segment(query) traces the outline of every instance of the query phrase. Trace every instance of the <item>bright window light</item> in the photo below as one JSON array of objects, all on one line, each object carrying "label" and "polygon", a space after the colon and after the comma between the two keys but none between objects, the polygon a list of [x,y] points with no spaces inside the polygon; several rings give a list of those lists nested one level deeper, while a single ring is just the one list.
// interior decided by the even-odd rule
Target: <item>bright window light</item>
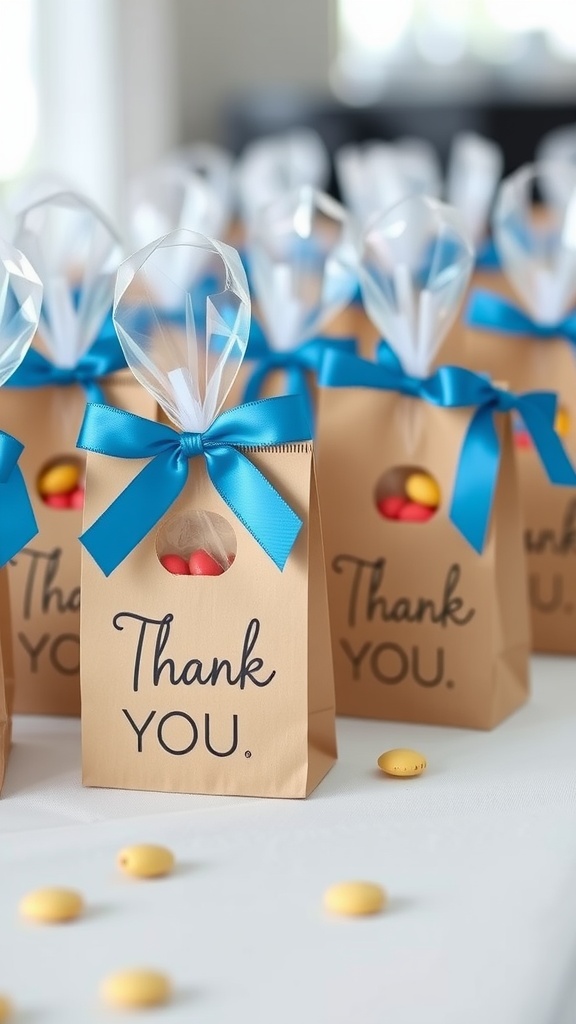
[{"label": "bright window light", "polygon": [[399,42],[410,24],[413,13],[413,0],[402,0],[394,4],[383,3],[382,0],[340,0],[340,17],[343,35],[351,48],[367,51],[384,52],[392,50]]},{"label": "bright window light", "polygon": [[32,38],[33,0],[0,0],[0,95],[3,99],[0,103],[0,180],[9,180],[23,170],[35,140],[37,127],[37,99],[32,67]]},{"label": "bright window light", "polygon": [[[388,76],[404,69],[412,76],[436,65],[460,65],[464,70],[470,57],[482,64],[525,62],[524,69],[528,75],[534,70],[530,61],[535,49],[521,45],[522,40],[534,36],[548,49],[548,71],[559,57],[576,64],[576,9],[574,0],[336,0],[338,7],[339,49],[332,78],[339,94],[349,99],[365,80],[382,85]],[[576,68],[564,64],[564,78],[574,80]]]}]

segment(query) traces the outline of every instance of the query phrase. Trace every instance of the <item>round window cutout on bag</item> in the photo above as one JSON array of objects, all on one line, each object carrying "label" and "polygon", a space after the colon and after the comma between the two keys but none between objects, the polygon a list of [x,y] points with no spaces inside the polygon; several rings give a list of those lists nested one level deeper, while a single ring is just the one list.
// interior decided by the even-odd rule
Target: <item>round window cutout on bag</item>
[{"label": "round window cutout on bag", "polygon": [[84,484],[85,468],[83,460],[74,455],[56,457],[49,460],[40,471],[37,478],[37,491],[43,503],[54,510],[82,510],[84,506]]},{"label": "round window cutout on bag", "polygon": [[427,471],[419,467],[409,466],[390,467],[378,480],[375,490],[375,505],[380,516],[386,520],[398,522],[420,524],[428,522],[437,512],[441,503],[441,491],[436,479]]},{"label": "round window cutout on bag", "polygon": [[194,510],[189,512],[176,514],[164,522],[157,531],[156,548],[158,558],[165,571],[173,575],[184,576],[220,576],[230,568],[235,559],[237,548],[236,536],[232,527],[223,517],[215,513],[199,510]]}]

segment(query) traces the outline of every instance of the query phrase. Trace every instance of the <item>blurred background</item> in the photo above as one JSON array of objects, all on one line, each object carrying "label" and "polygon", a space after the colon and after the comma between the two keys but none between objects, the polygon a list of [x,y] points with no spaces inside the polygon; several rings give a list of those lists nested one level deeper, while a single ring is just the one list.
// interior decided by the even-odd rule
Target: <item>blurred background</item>
[{"label": "blurred background", "polygon": [[255,136],[304,124],[319,130],[331,153],[348,141],[416,135],[432,141],[444,162],[453,136],[460,130],[476,130],[503,146],[506,172],[533,158],[536,142],[550,128],[576,121],[576,11],[571,0],[288,0],[39,0],[0,0],[0,189],[9,190],[23,175],[46,169],[70,180],[115,216],[121,208],[127,181],[175,146],[201,139],[219,142],[237,153]]}]

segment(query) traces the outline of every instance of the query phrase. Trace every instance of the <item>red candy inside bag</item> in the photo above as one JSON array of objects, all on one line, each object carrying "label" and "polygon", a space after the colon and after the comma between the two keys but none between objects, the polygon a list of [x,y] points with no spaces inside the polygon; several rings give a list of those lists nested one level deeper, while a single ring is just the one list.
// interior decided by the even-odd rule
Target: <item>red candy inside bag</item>
[{"label": "red candy inside bag", "polygon": [[183,576],[219,576],[228,570],[235,560],[236,550],[236,538],[233,528],[223,517],[211,512],[193,510],[188,513],[180,513],[163,523],[158,532],[156,547],[160,564],[169,574]]},{"label": "red candy inside bag", "polygon": [[83,462],[74,455],[53,459],[45,465],[38,475],[37,484],[37,490],[44,504],[55,510],[82,510],[84,506],[84,477],[85,471]]},{"label": "red candy inside bag", "polygon": [[375,500],[377,511],[384,519],[407,523],[427,523],[437,512],[441,503],[441,495],[439,485],[433,476],[421,467],[411,466],[396,466],[385,472],[378,482],[375,491]]}]

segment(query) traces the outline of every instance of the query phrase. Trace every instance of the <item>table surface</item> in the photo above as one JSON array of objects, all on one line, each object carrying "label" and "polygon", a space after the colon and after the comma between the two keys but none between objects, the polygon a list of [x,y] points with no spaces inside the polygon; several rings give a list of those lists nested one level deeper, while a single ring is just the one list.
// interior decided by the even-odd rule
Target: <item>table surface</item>
[{"label": "table surface", "polygon": [[[98,986],[105,974],[125,967],[147,965],[170,973],[177,993],[170,1007],[130,1019],[207,1024],[384,1024],[575,1024],[576,1008],[576,661],[538,658],[533,663],[533,696],[529,705],[491,733],[353,720],[339,720],[339,763],[306,802],[135,793],[81,788],[79,723],[57,719],[19,718],[0,810],[0,990],[9,991],[20,1011],[14,1024],[79,1024],[127,1019],[99,1006]],[[60,884],[81,889],[89,907],[86,917],[73,924],[51,928],[29,925],[17,918],[19,896],[39,886]],[[365,919],[330,918],[322,909],[322,892],[333,882],[357,878],[382,882],[391,897],[386,913]],[[118,875],[114,858],[121,845],[157,841],[174,849],[178,870],[165,880],[138,882]],[[375,768],[380,752],[398,746],[412,746],[426,754],[430,769],[418,779],[389,779]]]}]

